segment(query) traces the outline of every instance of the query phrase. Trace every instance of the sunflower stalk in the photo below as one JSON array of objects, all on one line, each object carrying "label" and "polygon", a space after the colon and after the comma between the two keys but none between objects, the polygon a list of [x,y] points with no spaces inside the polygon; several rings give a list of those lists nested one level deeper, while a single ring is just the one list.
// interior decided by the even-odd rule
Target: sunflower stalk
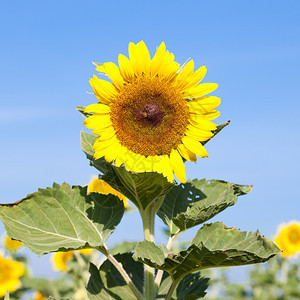
[{"label": "sunflower stalk", "polygon": [[[144,235],[144,239],[145,241],[154,242],[154,229],[155,217],[157,206],[156,206],[153,201],[145,210],[141,210],[140,212],[143,224]],[[154,268],[151,267],[145,264],[144,266],[145,284],[145,299],[148,300],[153,300],[155,296],[154,272]],[[156,204],[160,202],[160,198],[157,203]]]},{"label": "sunflower stalk", "polygon": [[120,263],[103,247],[96,247],[96,249],[104,255],[105,255],[108,260],[110,261],[119,272],[135,296],[136,296],[137,300],[142,300],[144,299],[143,296],[134,284],[129,276]]}]

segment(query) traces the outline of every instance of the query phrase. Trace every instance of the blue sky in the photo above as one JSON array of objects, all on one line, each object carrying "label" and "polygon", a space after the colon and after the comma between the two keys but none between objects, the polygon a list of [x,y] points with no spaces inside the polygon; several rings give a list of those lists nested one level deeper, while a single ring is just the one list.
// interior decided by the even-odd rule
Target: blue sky
[{"label": "blue sky", "polygon": [[[144,40],[153,56],[157,45],[164,41],[179,63],[183,63],[190,57],[194,59],[196,66],[206,65],[209,71],[203,82],[217,82],[220,86],[214,94],[222,98],[220,107],[221,115],[216,121],[220,123],[231,119],[231,125],[206,146],[210,155],[209,159],[199,159],[197,164],[187,164],[187,173],[190,178],[215,178],[243,184],[254,184],[254,189],[250,195],[242,197],[236,205],[216,217],[230,227],[236,227],[249,231],[259,228],[264,235],[272,237],[279,223],[295,219],[300,221],[298,188],[299,164],[299,98],[300,40],[299,1],[145,1],[0,1],[0,35],[1,39],[0,56],[0,137],[1,141],[0,154],[1,171],[0,176],[1,202],[6,203],[18,200],[41,187],[51,186],[52,182],[76,184],[86,184],[97,171],[91,168],[80,149],[79,132],[84,129],[82,116],[74,110],[75,105],[87,105],[96,102],[96,98],[90,94],[89,78],[96,73],[91,62],[117,62],[118,53],[127,54],[128,43]],[[142,234],[127,228],[136,228],[137,214],[127,215],[122,224],[127,230],[118,229],[112,237],[111,245],[126,233],[131,241]],[[32,263],[35,274],[50,274],[47,258],[39,259],[32,254]],[[183,238],[192,238],[193,233],[186,234]],[[0,235],[4,227],[0,225]]]}]

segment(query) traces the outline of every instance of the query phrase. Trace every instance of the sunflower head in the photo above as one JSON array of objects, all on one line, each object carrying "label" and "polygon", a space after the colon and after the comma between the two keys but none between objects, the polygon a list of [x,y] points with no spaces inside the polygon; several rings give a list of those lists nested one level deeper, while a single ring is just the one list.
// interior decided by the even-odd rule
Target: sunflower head
[{"label": "sunflower head", "polygon": [[281,255],[285,257],[289,257],[299,252],[300,250],[300,223],[296,221],[292,221],[287,224],[284,224],[280,225],[275,241],[276,244],[282,251]]},{"label": "sunflower head", "polygon": [[196,155],[200,157],[209,156],[201,143],[213,137],[213,131],[218,127],[210,121],[218,117],[219,112],[214,110],[220,103],[220,99],[212,96],[205,96],[217,88],[217,84],[211,83],[200,83],[206,73],[205,65],[194,71],[194,63],[192,59],[182,67],[174,59],[174,55],[167,50],[164,42],[158,47],[152,59],[143,40],[137,44],[129,43],[129,58],[120,54],[118,60],[119,67],[111,62],[96,66],[97,70],[103,74],[107,75],[111,82],[95,77],[90,80],[91,85],[99,103],[90,105],[85,109],[85,113],[93,113],[85,121],[86,127],[92,129],[94,134],[99,136],[93,147],[95,160],[104,157],[106,161],[111,162],[118,166],[124,165],[128,171],[141,172],[155,172],[162,173],[169,181],[173,181],[175,175],[182,183],[186,182],[186,177],[184,165],[185,160],[196,162]]},{"label": "sunflower head", "polygon": [[[68,269],[68,261],[69,261],[73,258],[74,252],[75,251],[68,251],[62,252],[64,251],[58,251],[60,252],[56,252],[53,256],[53,265],[55,270],[62,271],[67,271]],[[79,250],[79,252],[84,255],[88,255],[90,254],[92,250],[90,249],[83,249]]]},{"label": "sunflower head", "polygon": [[4,245],[7,250],[11,252],[15,252],[16,251],[21,247],[22,247],[22,242],[15,240],[11,239],[10,237],[6,236],[4,239]]},{"label": "sunflower head", "polygon": [[4,297],[7,291],[12,292],[16,291],[21,285],[20,278],[24,273],[24,268],[22,263],[12,260],[9,258],[3,258],[0,254],[0,297]]},{"label": "sunflower head", "polygon": [[103,180],[101,180],[97,178],[93,178],[89,184],[88,187],[88,194],[91,193],[98,193],[106,195],[111,194],[117,196],[122,202],[123,200],[124,207],[127,208],[128,207],[127,198],[122,194],[113,188],[107,183]]}]

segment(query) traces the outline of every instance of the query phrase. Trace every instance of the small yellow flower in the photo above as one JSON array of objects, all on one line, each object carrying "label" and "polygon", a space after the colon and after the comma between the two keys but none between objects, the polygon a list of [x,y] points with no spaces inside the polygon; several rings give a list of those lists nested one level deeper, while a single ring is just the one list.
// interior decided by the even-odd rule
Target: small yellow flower
[{"label": "small yellow flower", "polygon": [[0,254],[0,297],[4,297],[7,291],[12,292],[16,291],[21,285],[21,283],[19,279],[24,273],[23,263],[15,261],[8,258],[3,258]]},{"label": "small yellow flower", "polygon": [[218,126],[210,121],[219,116],[219,112],[214,109],[220,105],[220,98],[213,96],[207,96],[219,86],[214,83],[200,83],[206,74],[205,65],[194,71],[194,61],[191,60],[182,66],[174,60],[175,55],[166,50],[165,42],[160,44],[151,60],[146,44],[142,41],[136,44],[130,43],[128,48],[129,58],[121,54],[118,58],[118,66],[111,62],[97,65],[96,70],[108,76],[111,82],[94,77],[89,81],[99,102],[86,107],[85,112],[93,114],[85,120],[86,127],[92,130],[98,137],[93,146],[95,159],[102,158],[119,166],[124,164],[127,170],[135,172],[157,172],[163,174],[169,181],[173,181],[175,175],[181,183],[186,183],[186,174],[184,164],[185,160],[196,162],[196,156],[207,158],[208,154],[201,142],[209,140]]},{"label": "small yellow flower", "polygon": [[299,251],[300,251],[300,223],[296,221],[292,221],[287,224],[281,224],[279,227],[277,235],[275,239],[275,243],[283,252],[280,254],[285,257],[289,257],[295,254]]},{"label": "small yellow flower", "polygon": [[47,299],[41,292],[37,292],[34,294],[34,298],[32,299],[37,300],[47,300]]},{"label": "small yellow flower", "polygon": [[[53,261],[55,269],[61,271],[68,271],[67,262],[72,259],[74,252],[75,251],[67,251],[65,252],[56,252],[53,257]],[[83,250],[79,250],[79,252],[85,255],[89,255],[91,253],[91,249],[81,249]]]},{"label": "small yellow flower", "polygon": [[88,188],[88,193],[98,193],[106,195],[111,194],[117,196],[119,199],[123,201],[125,209],[126,208],[128,207],[127,199],[124,195],[117,191],[113,188],[107,183],[103,180],[102,180],[95,178],[89,183]]},{"label": "small yellow flower", "polygon": [[12,240],[10,237],[6,236],[4,240],[4,244],[5,248],[11,252],[14,252],[22,246],[22,242],[16,240]]}]

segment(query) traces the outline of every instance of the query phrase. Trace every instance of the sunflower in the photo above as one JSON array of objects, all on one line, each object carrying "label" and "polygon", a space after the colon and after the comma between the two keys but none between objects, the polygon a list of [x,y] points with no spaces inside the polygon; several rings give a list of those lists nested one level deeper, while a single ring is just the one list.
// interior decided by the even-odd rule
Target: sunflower
[{"label": "sunflower", "polygon": [[21,283],[19,279],[24,273],[23,263],[15,261],[8,258],[3,258],[0,254],[0,297],[6,296],[5,295],[7,291],[12,292],[16,291],[21,285]]},{"label": "sunflower", "polygon": [[296,221],[292,221],[287,224],[283,224],[279,226],[279,229],[276,237],[275,240],[276,245],[283,251],[281,256],[289,257],[295,254],[300,251],[300,223]]},{"label": "sunflower", "polygon": [[[57,252],[53,255],[53,261],[54,267],[56,270],[63,271],[68,271],[67,262],[71,260],[74,254],[74,251],[68,251],[64,252],[61,251]],[[91,253],[91,249],[82,249],[78,251],[84,255],[88,255]]]},{"label": "sunflower", "polygon": [[12,240],[10,237],[6,236],[4,240],[4,244],[5,248],[11,252],[15,252],[17,250],[22,246],[22,242],[16,240]]},{"label": "sunflower", "polygon": [[106,161],[111,162],[118,166],[124,165],[128,171],[139,172],[149,172],[154,171],[162,174],[170,181],[174,180],[174,172],[179,181],[186,183],[184,160],[196,162],[197,156],[206,157],[209,155],[201,143],[211,138],[217,125],[209,121],[219,117],[219,112],[214,110],[220,103],[220,98],[212,96],[205,96],[217,88],[217,83],[199,83],[204,77],[206,73],[205,65],[194,71],[194,61],[190,60],[183,67],[174,61],[174,55],[166,50],[165,44],[161,43],[152,59],[145,43],[142,41],[136,44],[129,43],[129,59],[121,53],[118,58],[119,67],[111,62],[99,64],[96,70],[108,76],[111,82],[95,77],[89,80],[99,103],[90,105],[85,108],[85,113],[92,113],[85,120],[86,128],[93,129],[93,133],[99,136],[93,146],[95,160],[104,157]]},{"label": "sunflower", "polygon": [[48,299],[44,296],[45,295],[40,292],[36,292],[33,297],[33,300],[46,300]]},{"label": "sunflower", "polygon": [[124,207],[127,208],[128,206],[127,202],[127,198],[122,194],[113,188],[107,183],[103,180],[101,180],[97,178],[93,178],[89,184],[88,187],[88,193],[98,193],[106,195],[111,194],[117,196],[122,202],[123,200]]}]

